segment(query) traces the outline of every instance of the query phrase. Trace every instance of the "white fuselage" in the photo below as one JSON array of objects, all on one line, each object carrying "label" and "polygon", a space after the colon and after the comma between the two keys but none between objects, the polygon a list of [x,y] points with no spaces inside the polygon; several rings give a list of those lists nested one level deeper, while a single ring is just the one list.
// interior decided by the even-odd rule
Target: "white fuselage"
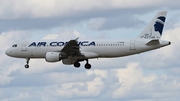
[{"label": "white fuselage", "polygon": [[[128,40],[101,40],[93,41],[79,41],[80,49],[80,51],[85,53],[88,52],[97,54],[97,56],[91,58],[105,58],[120,57],[129,55],[136,54],[147,51],[159,48],[170,44],[170,42],[168,41],[160,41],[160,44],[152,45],[146,45],[146,43],[150,40],[140,40],[137,38],[138,39]],[[6,54],[12,57],[21,58],[45,58],[46,53],[49,52],[60,52],[61,50],[65,45],[67,41],[61,41],[55,40],[57,41],[51,40],[53,41],[26,41],[17,44],[17,47],[12,47],[6,50]]]}]

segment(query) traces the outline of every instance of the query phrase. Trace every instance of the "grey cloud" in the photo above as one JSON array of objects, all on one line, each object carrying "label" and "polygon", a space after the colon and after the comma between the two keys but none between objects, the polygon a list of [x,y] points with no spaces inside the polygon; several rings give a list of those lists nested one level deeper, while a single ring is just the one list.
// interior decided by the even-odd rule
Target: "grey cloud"
[{"label": "grey cloud", "polygon": [[[180,23],[180,17],[179,19],[180,13],[180,12],[175,14],[173,14],[170,12],[168,12],[167,19],[165,26],[165,30],[168,29],[173,29],[175,26],[176,25]],[[173,16],[170,18],[169,17],[169,16]],[[170,15],[170,14],[171,14],[172,15]]]},{"label": "grey cloud", "polygon": [[[44,99],[48,100],[52,99],[56,101],[59,100],[84,100],[88,99],[94,101],[101,100],[105,101],[112,100],[122,100],[126,101],[133,100],[143,100],[147,99],[152,100],[157,99],[162,100],[166,99],[167,101],[171,99],[175,100],[174,101],[178,99],[178,96],[180,88],[180,87],[172,82],[176,81],[178,84],[180,81],[174,78],[169,76],[165,78],[162,76],[157,76],[159,77],[151,82],[146,83],[140,82],[133,82],[133,80],[136,76],[134,74],[134,78],[130,78],[128,79],[132,81],[133,86],[128,89],[127,92],[124,92],[124,97],[120,94],[118,98],[113,98],[112,95],[114,91],[123,87],[121,84],[117,84],[117,83],[122,82],[122,84],[127,82],[120,79],[120,81],[111,79],[119,79],[116,74],[116,70],[118,70],[119,69],[111,70],[103,69],[109,74],[105,77],[99,77],[97,73],[92,79],[86,78],[90,80],[88,81],[83,81],[80,79],[84,76],[73,78],[78,81],[72,81],[72,86],[69,86],[69,88],[63,87],[62,84],[67,85],[68,85],[68,83],[62,82],[63,83],[58,83],[52,82],[52,84],[50,85],[45,85],[45,86],[41,83],[46,83],[45,79],[40,80],[41,78],[38,77],[40,76],[34,75],[34,78],[32,75],[28,75],[33,77],[31,79],[23,75],[21,76],[24,76],[24,81],[26,79],[29,82],[25,83],[21,82],[23,81],[19,82],[23,84],[20,86],[14,86],[2,88],[1,86],[1,91],[4,91],[4,94],[1,94],[1,99],[7,98],[7,97],[10,99],[14,97],[10,95],[17,95],[15,94],[19,93],[28,92],[30,96],[30,98],[23,98],[28,101],[32,99],[36,101],[41,100],[44,96]],[[95,83],[97,83],[93,80],[98,77],[99,78],[98,82],[102,82],[104,87],[100,91],[101,92],[94,96],[93,93],[99,92],[99,90],[96,90],[98,91],[92,93],[92,95],[89,92],[87,82],[92,82],[92,86]],[[32,86],[31,84],[26,84],[31,81],[34,81],[35,81],[38,80],[40,81],[34,82],[33,82]],[[58,94],[58,91],[64,92],[64,94]],[[59,77],[57,77],[56,76],[57,82]],[[77,76],[80,73],[76,73]],[[85,84],[83,85],[79,84],[81,83]],[[39,86],[35,85],[35,84],[39,84]],[[9,96],[6,97],[6,95],[9,95]],[[130,75],[132,74],[128,74],[126,75]],[[86,74],[85,72],[84,77]],[[132,72],[127,72],[130,73]],[[35,78],[37,77],[38,79]],[[171,86],[173,85],[174,87]]]},{"label": "grey cloud", "polygon": [[134,17],[132,16],[134,15],[127,15],[129,14],[125,15],[127,14],[123,14],[112,18],[107,18],[106,21],[98,30],[108,30],[112,29],[125,28],[131,28],[139,26],[145,23],[140,20]]},{"label": "grey cloud", "polygon": [[162,40],[168,40],[172,42],[173,43],[169,46],[159,49],[149,52],[142,57],[141,58],[140,60],[145,62],[147,63],[145,64],[144,65],[142,61],[142,66],[142,67],[147,68],[162,68],[163,66],[164,70],[166,67],[166,69],[171,68],[176,68],[180,66],[180,63],[178,62],[177,62],[180,58],[180,54],[178,50],[179,50],[179,47],[178,46],[180,45],[179,42],[179,36],[178,38],[179,34],[178,33],[180,29],[180,26],[178,26],[171,29],[167,29],[169,30],[164,31],[162,38]]},{"label": "grey cloud", "polygon": [[[106,18],[107,22],[103,24],[104,25],[97,30],[106,30],[120,28],[124,27],[129,28],[137,26],[135,25],[143,24],[143,22],[139,19],[132,17],[136,14],[140,15],[142,14],[146,14],[147,12],[151,12],[155,10],[160,10],[164,8],[165,7],[168,9],[175,9],[175,10],[179,8],[178,4],[178,0],[172,0],[177,3],[173,3],[169,5],[169,1],[159,1],[163,3],[162,4],[150,5],[146,7],[143,7],[140,2],[139,6],[141,7],[127,8],[121,8],[121,6],[116,8],[112,8],[111,5],[109,8],[105,6],[105,8],[98,7],[94,6],[96,8],[90,7],[92,9],[87,10],[67,11],[68,12],[62,15],[56,14],[51,16],[43,17],[34,17],[24,16],[24,13],[27,14],[27,13],[31,8],[25,9],[26,12],[22,12],[22,16],[12,19],[5,18],[1,20],[0,21],[0,32],[10,30],[37,30],[35,29],[42,30],[64,26],[69,27],[77,23],[83,22],[83,21],[87,23],[90,19],[102,18]],[[6,12],[7,14],[12,15],[16,15],[16,10],[10,9],[8,7],[4,7],[10,12]],[[38,13],[33,13],[34,9],[33,10],[30,14],[31,15]],[[27,2],[23,2],[21,3],[27,5]],[[59,13],[57,8],[55,12]],[[16,2],[15,4],[11,3],[14,5],[19,2]],[[103,4],[107,4],[104,1]],[[35,3],[32,3],[31,7]],[[45,4],[46,6],[46,2],[44,2]]]},{"label": "grey cloud", "polygon": [[103,17],[107,19],[107,22],[98,30],[115,29],[119,27],[134,27],[135,24],[140,23],[140,24],[143,23],[139,20],[134,18],[133,15],[136,14],[142,14],[148,11],[150,11],[150,9],[143,10],[139,9],[135,9],[131,10],[127,9],[119,9],[101,10],[95,10],[94,8],[94,10],[86,12],[81,12],[73,13],[72,15],[60,17],[56,17],[38,18],[25,18],[27,17],[22,18],[12,19],[8,19],[0,20],[0,32],[4,31],[13,30],[42,30],[59,27],[66,26],[64,27],[69,27],[77,23],[79,23],[83,21],[87,22],[89,20],[93,18],[96,18]]},{"label": "grey cloud", "polygon": [[13,78],[14,79],[10,81],[9,84],[2,86],[0,86],[1,88],[12,87],[31,87],[29,86],[38,87],[39,86],[40,87],[52,84],[51,82],[46,81],[46,78],[39,74],[40,75],[22,75],[24,76],[20,75],[16,76],[12,76]]}]

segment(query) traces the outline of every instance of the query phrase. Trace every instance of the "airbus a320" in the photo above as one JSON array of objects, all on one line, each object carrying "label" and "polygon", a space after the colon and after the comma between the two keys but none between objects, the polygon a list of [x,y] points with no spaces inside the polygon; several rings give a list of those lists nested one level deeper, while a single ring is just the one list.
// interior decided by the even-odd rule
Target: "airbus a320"
[{"label": "airbus a320", "polygon": [[100,58],[110,58],[126,56],[140,53],[152,50],[169,45],[172,43],[169,41],[160,40],[163,30],[166,18],[167,12],[168,11],[161,11],[163,12],[158,12],[152,20],[137,38],[132,39],[128,40],[120,40],[122,39],[116,40],[85,40],[79,41],[78,38],[71,40],[67,41],[63,40],[59,40],[43,41],[45,40],[37,41],[24,41],[13,45],[4,52],[9,56],[17,58],[24,58],[27,60],[26,63],[25,68],[29,68],[29,63],[30,59],[40,59],[44,58],[47,62],[57,62],[62,61],[63,64],[70,65],[74,65],[74,67],[79,68],[80,66],[80,62],[85,61],[86,61],[85,68],[90,70],[91,66],[89,62],[89,59]]}]

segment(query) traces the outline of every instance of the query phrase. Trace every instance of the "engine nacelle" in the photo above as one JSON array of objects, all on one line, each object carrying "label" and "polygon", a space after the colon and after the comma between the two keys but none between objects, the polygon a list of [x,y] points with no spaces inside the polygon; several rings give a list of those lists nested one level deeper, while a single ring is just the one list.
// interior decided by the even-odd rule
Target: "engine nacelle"
[{"label": "engine nacelle", "polygon": [[46,61],[49,62],[56,62],[61,61],[61,56],[60,52],[47,52],[45,58]]}]

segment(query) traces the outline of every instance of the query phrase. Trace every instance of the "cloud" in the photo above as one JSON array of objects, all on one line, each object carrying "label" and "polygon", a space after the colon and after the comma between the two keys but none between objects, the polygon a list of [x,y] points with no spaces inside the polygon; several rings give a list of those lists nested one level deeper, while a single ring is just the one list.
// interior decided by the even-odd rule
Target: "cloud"
[{"label": "cloud", "polygon": [[8,58],[5,54],[5,50],[11,46],[13,45],[11,44],[13,44],[20,40],[27,39],[28,37],[28,35],[25,35],[26,31],[12,31],[8,32],[4,32],[1,34],[0,35],[0,41],[1,39],[0,48],[1,46],[0,53],[1,54],[0,61],[1,66],[0,73],[1,75],[0,76],[1,78],[0,85],[6,85],[10,83],[10,81],[14,78],[8,75],[12,74],[10,73],[19,69],[19,64],[15,62],[12,63],[13,60],[9,60],[9,56]]},{"label": "cloud", "polygon": [[42,38],[43,39],[47,40],[48,39],[54,39],[58,37],[58,34],[48,34],[48,35]]},{"label": "cloud", "polygon": [[102,19],[104,18],[98,19],[96,19],[89,24],[90,28],[90,29],[95,30],[108,30],[112,29],[125,28],[133,28],[141,25],[144,24],[142,21],[135,17],[131,14],[122,14],[124,15],[120,15],[115,17],[109,17],[105,19],[106,18]]},{"label": "cloud", "polygon": [[98,19],[93,19],[89,21],[89,25],[90,29],[95,30],[96,30],[102,27],[103,25],[106,21],[106,19],[102,18],[96,18]]},{"label": "cloud", "polygon": [[[21,0],[15,0],[17,1],[11,0],[12,1],[1,0],[0,7],[1,7],[0,16],[1,19],[5,19],[9,18],[10,19],[26,17],[31,18],[53,17],[56,16],[62,17],[71,16],[77,14],[81,14],[85,12],[88,12],[96,10],[98,11],[100,10],[119,9],[123,9],[149,7],[166,7],[167,4],[169,8],[170,7],[174,7],[172,6],[178,7],[178,5],[174,3],[169,3],[171,2],[167,0],[163,1],[162,0],[160,1],[153,0],[146,2],[142,0],[135,1],[129,0],[131,1],[115,0],[102,0],[98,1],[94,0],[89,1],[79,0],[74,1],[70,0],[45,0],[47,1],[39,0],[25,0],[27,1]],[[173,0],[173,2],[178,2],[177,0]]]},{"label": "cloud", "polygon": [[[0,17],[0,18],[5,19],[10,18],[8,19],[14,18],[25,17],[23,16],[36,18],[43,17],[47,17],[58,16],[60,17],[65,16],[74,15],[75,13],[84,12],[90,11],[96,9],[110,9],[118,7],[119,8],[132,7],[130,6],[131,4],[133,2],[121,2],[123,1],[118,2],[114,0],[112,1],[107,1],[109,0],[104,1],[100,0],[95,2],[95,0],[89,1],[77,0],[79,1],[61,0],[51,0],[46,1],[40,0],[33,1],[35,0],[25,0],[27,1],[17,0],[15,1],[11,0],[11,2],[3,0],[1,0],[1,15],[5,15]],[[11,8],[7,8],[10,6],[11,4]],[[41,3],[41,5],[38,4]],[[6,10],[6,11],[4,10],[5,8]],[[128,5],[129,3],[130,5]],[[110,5],[107,5],[108,4]]]},{"label": "cloud", "polygon": [[179,57],[180,55],[178,51],[176,51],[180,49],[179,48],[178,46],[180,45],[179,39],[180,40],[178,36],[179,36],[178,34],[180,30],[180,26],[177,26],[172,29],[169,29],[165,31],[164,32],[162,36],[162,40],[169,40],[171,43],[171,45],[154,51],[155,52],[150,52],[147,54],[145,55],[148,55],[141,60],[145,62],[148,64],[143,64],[143,67],[148,68],[170,68],[177,67],[179,66],[179,62],[177,62],[180,57]]},{"label": "cloud", "polygon": [[[146,75],[143,70],[139,65],[139,63],[128,63],[127,67],[116,69],[110,69],[112,70],[106,69],[100,70],[96,69],[87,71],[79,71],[78,72],[76,68],[77,73],[69,72],[65,72],[49,71],[44,74],[42,70],[40,71],[36,69],[40,68],[45,67],[46,70],[45,64],[36,68],[31,65],[33,69],[40,72],[35,74],[32,72],[28,74],[22,72],[17,75],[21,75],[21,78],[17,76],[11,82],[14,86],[10,85],[8,86],[15,88],[20,87],[16,93],[11,88],[11,92],[6,92],[7,94],[12,95],[26,91],[32,94],[28,94],[35,100],[39,100],[39,93],[42,100],[46,101],[47,100],[56,100],[60,99],[65,100],[77,98],[75,99],[90,99],[88,98],[94,99],[99,98],[99,100],[112,99],[119,99],[123,100],[134,99],[138,100],[143,99],[161,99],[165,97],[168,93],[161,94],[162,90],[169,91],[172,93],[176,90],[179,89],[178,82],[175,78],[170,77],[167,75],[160,75],[154,74]],[[8,98],[1,95],[3,99],[13,99],[13,95]],[[168,88],[172,85],[177,88],[170,89]],[[20,86],[16,85],[15,81],[19,82]],[[5,88],[1,87],[1,91],[5,91]],[[162,85],[165,86],[162,88],[157,88]],[[166,83],[170,80],[174,82]],[[41,62],[38,60],[33,62]],[[25,100],[31,99],[27,97]],[[22,68],[17,71],[20,71],[24,68]],[[156,93],[156,95],[153,95],[153,92]],[[68,68],[71,70],[74,68]],[[30,85],[31,89],[28,89]],[[34,94],[31,93],[33,90]],[[58,65],[54,67],[59,67]],[[31,69],[27,71],[31,71]],[[41,88],[40,90],[39,85]],[[52,67],[47,67],[50,68]],[[66,67],[61,67],[64,68]],[[10,87],[5,87],[8,88]],[[17,100],[12,100],[15,101]]]},{"label": "cloud", "polygon": [[66,40],[64,39],[68,40],[77,38],[86,39],[87,37],[87,36],[82,34],[76,30],[60,30],[58,33],[58,37],[57,35],[56,39]]},{"label": "cloud", "polygon": [[[120,27],[126,27],[128,28],[135,27],[135,23],[142,24],[142,21],[133,16],[136,15],[142,15],[155,10],[164,10],[164,8],[169,9],[179,8],[178,1],[176,0],[171,1],[171,2],[167,0],[163,1],[159,1],[153,0],[144,2],[143,0],[134,1],[130,0],[131,1],[115,0],[101,0],[97,1],[93,0],[89,1],[78,0],[74,1],[70,0],[29,0],[23,1],[25,0],[15,0],[17,1],[12,0],[8,1],[4,0],[0,0],[0,31],[19,30],[44,30],[53,28],[64,27],[68,28],[71,26],[76,26],[77,22],[78,24],[84,22],[88,25],[89,25],[91,29],[98,30],[116,29]],[[170,3],[172,2],[177,2],[175,3]]]}]

